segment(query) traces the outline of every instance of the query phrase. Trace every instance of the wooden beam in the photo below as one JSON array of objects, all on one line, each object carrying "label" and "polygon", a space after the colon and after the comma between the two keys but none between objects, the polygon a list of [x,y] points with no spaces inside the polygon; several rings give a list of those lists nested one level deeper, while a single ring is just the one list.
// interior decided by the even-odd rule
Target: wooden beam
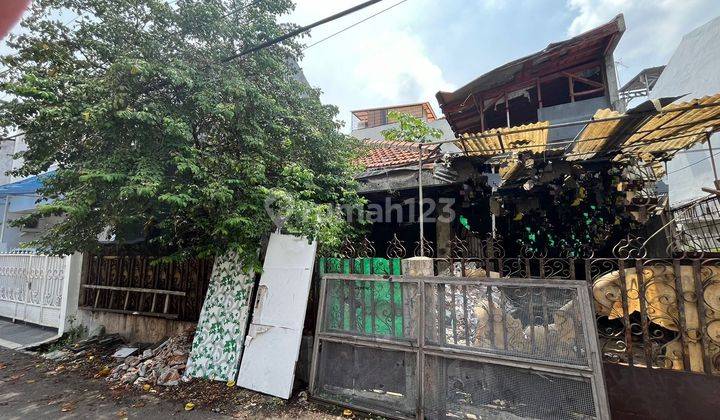
[{"label": "wooden beam", "polygon": [[509,105],[509,101],[507,91],[506,91],[504,95],[505,104],[506,118],[507,127],[511,127],[510,112]]},{"label": "wooden beam", "polygon": [[536,88],[538,101],[538,105],[539,109],[542,109],[543,107],[540,78],[537,78],[536,81]]},{"label": "wooden beam", "polygon": [[133,292],[144,293],[159,294],[181,296],[186,296],[186,292],[180,291],[176,291],[155,289],[151,289],[128,287],[111,286],[93,285],[87,285],[83,284],[81,287],[89,289],[103,290],[118,291]]},{"label": "wooden beam", "polygon": [[585,83],[591,86],[600,88],[604,88],[604,84],[601,83],[596,81],[592,80],[567,72],[563,72],[566,76],[570,77],[575,80]]},{"label": "wooden beam", "polygon": [[156,317],[160,318],[173,319],[178,319],[180,314],[169,314],[150,312],[144,312],[127,310],[109,309],[105,309],[84,306],[78,308],[84,310],[95,312],[102,312],[122,314],[138,316]]},{"label": "wooden beam", "polygon": [[575,96],[583,96],[593,94],[600,92],[602,92],[606,89],[603,87],[601,88],[599,88],[585,91],[579,92],[574,93]]}]

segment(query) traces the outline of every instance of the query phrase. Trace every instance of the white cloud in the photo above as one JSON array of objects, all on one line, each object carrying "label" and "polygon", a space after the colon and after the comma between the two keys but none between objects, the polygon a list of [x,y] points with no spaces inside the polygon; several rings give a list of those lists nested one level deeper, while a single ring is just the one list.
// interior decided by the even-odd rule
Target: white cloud
[{"label": "white cloud", "polygon": [[[619,13],[624,13],[627,29],[615,56],[630,66],[645,67],[662,64],[667,60],[679,43],[683,35],[692,30],[700,23],[709,20],[720,12],[717,0],[568,0],[567,4],[570,10],[577,14],[568,30],[568,35],[575,35],[598,26],[610,20]],[[662,62],[651,61],[660,59]]]},{"label": "white cloud", "polygon": [[[423,4],[433,0],[413,0],[402,4],[374,18],[307,50],[301,65],[310,83],[324,91],[323,100],[341,108],[339,118],[347,122],[351,110],[356,109],[413,102],[430,101],[435,106],[434,94],[439,90],[454,89],[443,77],[442,69],[428,57],[423,41],[412,29],[412,24],[423,10]],[[295,12],[284,19],[300,24],[307,24],[357,4],[358,0],[299,0]],[[308,45],[394,4],[393,2],[384,2],[314,30],[310,39],[305,39]]]},{"label": "white cloud", "polygon": [[619,13],[623,13],[626,21],[626,31],[615,53],[615,59],[621,63],[618,67],[621,83],[626,82],[644,68],[665,64],[679,44],[683,36],[720,13],[720,3],[716,0],[567,0],[567,7],[576,15],[568,30],[569,37],[606,23]]}]

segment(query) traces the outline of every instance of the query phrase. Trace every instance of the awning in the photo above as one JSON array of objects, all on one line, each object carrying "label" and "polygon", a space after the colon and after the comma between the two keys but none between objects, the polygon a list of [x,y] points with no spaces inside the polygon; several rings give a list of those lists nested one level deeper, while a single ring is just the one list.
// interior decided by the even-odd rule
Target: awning
[{"label": "awning", "polygon": [[53,171],[47,173],[35,176],[12,183],[0,186],[0,198],[4,198],[8,196],[14,196],[31,195],[36,194],[37,190],[43,186],[43,181],[53,176],[55,172]]},{"label": "awning", "polygon": [[549,129],[550,123],[548,121],[514,127],[487,130],[479,134],[464,134],[454,143],[469,156],[480,156],[491,157],[502,153],[506,153],[516,151],[522,151],[539,153],[547,149]]},{"label": "awning", "polygon": [[[627,155],[635,155],[649,161],[655,158],[670,158],[679,151],[690,147],[697,143],[707,141],[708,133],[720,129],[720,93],[710,97],[705,97],[688,102],[667,105],[654,115],[644,113],[639,116],[628,113],[622,116],[615,115],[607,110],[599,110],[595,115],[592,122],[580,133],[568,155],[568,160],[583,160],[599,157],[611,157],[616,161]],[[628,131],[628,125],[633,126]]]},{"label": "awning", "polygon": [[720,130],[720,93],[712,96],[681,103],[670,103],[673,97],[645,103],[624,114],[606,109],[598,110],[591,121],[581,123],[586,125],[576,138],[565,141],[548,143],[548,131],[559,126],[544,122],[515,127],[489,130],[460,137],[453,142],[469,156],[492,157],[505,154],[511,161],[513,156],[523,152],[543,153],[551,151],[558,152],[568,161],[599,160],[619,160],[628,156],[637,156],[647,161],[671,158],[677,152],[707,140],[708,133]]}]

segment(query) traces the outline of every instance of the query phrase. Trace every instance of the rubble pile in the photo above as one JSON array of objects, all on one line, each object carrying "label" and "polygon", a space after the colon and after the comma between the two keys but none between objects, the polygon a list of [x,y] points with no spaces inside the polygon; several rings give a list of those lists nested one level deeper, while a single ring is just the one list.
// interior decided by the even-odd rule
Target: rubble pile
[{"label": "rubble pile", "polygon": [[154,349],[147,349],[138,354],[132,355],[125,358],[123,363],[112,369],[106,380],[110,381],[139,386],[150,385],[177,386],[180,382],[186,366],[192,343],[193,332],[186,333],[170,338]]}]

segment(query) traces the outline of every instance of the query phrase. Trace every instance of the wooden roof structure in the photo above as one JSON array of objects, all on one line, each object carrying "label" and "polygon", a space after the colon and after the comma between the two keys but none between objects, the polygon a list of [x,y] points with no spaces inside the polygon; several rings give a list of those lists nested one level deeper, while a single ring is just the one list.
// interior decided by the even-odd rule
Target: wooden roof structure
[{"label": "wooden roof structure", "polygon": [[493,98],[500,92],[526,88],[537,84],[564,72],[571,72],[597,62],[612,53],[625,29],[624,17],[619,15],[611,21],[601,26],[567,40],[550,44],[543,50],[503,65],[481,76],[454,92],[438,92],[436,96],[445,116],[456,133],[472,132],[477,127],[481,127],[483,99]]}]

